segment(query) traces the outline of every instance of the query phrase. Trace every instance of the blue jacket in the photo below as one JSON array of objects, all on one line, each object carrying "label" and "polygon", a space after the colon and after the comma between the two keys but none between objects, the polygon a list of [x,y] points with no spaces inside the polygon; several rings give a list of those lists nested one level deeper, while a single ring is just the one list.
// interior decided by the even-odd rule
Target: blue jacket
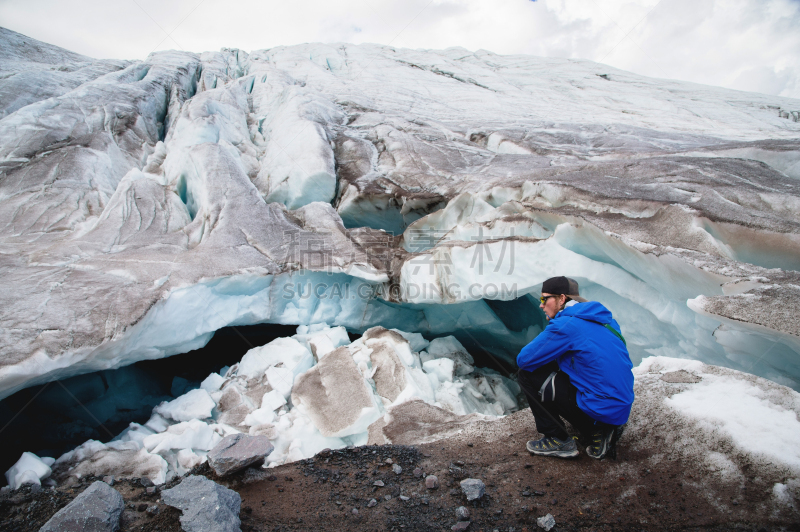
[{"label": "blue jacket", "polygon": [[575,303],[558,313],[535,339],[522,349],[517,358],[517,364],[521,369],[532,371],[554,360],[558,363],[559,368],[567,374],[578,391],[576,399],[579,407],[593,419],[613,425],[620,425],[627,422],[634,399],[632,365],[628,351],[623,342],[602,324],[610,324],[617,332],[621,329],[612,317],[611,312],[598,302]]}]

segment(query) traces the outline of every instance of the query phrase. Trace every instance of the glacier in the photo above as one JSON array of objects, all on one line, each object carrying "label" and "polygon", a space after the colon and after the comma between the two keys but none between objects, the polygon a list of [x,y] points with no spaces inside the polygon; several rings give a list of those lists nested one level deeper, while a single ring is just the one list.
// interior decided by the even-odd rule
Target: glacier
[{"label": "glacier", "polygon": [[[94,60],[0,27],[0,399],[34,385],[175,355],[202,347],[223,327],[265,324],[324,327],[365,335],[376,327],[401,331],[412,347],[383,361],[407,372],[404,386],[372,374],[388,396],[361,389],[361,412],[345,426],[328,426],[309,412],[330,408],[310,392],[330,375],[361,377],[373,362],[343,355],[344,335],[307,345],[295,372],[275,366],[252,398],[230,393],[227,400],[247,407],[221,417],[212,432],[221,438],[234,423],[280,423],[271,405],[304,412],[294,442],[315,430],[339,444],[363,442],[384,406],[376,397],[417,399],[453,414],[488,413],[459,399],[457,379],[476,371],[475,360],[512,371],[515,354],[547,324],[535,301],[545,278],[565,274],[579,281],[582,295],[603,302],[619,320],[635,365],[655,357],[690,360],[747,372],[800,391],[800,100],[648,78],[587,61],[499,55],[483,50],[408,50],[379,45],[308,44],[253,51],[157,52],[142,61]],[[165,406],[163,423],[132,432],[130,441],[112,443],[128,455],[132,469],[158,478],[187,469],[203,457],[188,454],[187,442],[208,448],[215,436],[198,425],[193,404]],[[203,417],[212,403],[225,375],[204,382]],[[457,341],[466,355],[452,358],[422,354],[429,343],[443,352]],[[176,454],[160,463],[137,438]],[[284,444],[281,456],[304,456],[312,450]],[[262,365],[249,358],[244,372],[260,379]],[[497,400],[510,409],[513,401],[501,393]],[[114,461],[107,448],[96,462]]]}]

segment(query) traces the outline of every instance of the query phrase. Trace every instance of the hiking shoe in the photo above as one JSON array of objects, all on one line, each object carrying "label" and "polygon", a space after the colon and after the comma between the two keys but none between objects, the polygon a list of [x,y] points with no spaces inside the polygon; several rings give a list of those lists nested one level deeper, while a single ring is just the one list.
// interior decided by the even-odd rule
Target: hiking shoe
[{"label": "hiking shoe", "polygon": [[599,460],[604,458],[608,454],[612,447],[612,439],[614,444],[616,443],[616,439],[614,437],[616,433],[616,427],[607,427],[594,433],[592,437],[591,443],[586,449],[586,453],[591,457]]},{"label": "hiking shoe", "polygon": [[566,440],[561,440],[554,437],[546,437],[539,440],[532,440],[527,442],[526,447],[527,451],[534,455],[553,456],[561,458],[570,458],[578,456],[580,453],[574,439],[570,437]]}]

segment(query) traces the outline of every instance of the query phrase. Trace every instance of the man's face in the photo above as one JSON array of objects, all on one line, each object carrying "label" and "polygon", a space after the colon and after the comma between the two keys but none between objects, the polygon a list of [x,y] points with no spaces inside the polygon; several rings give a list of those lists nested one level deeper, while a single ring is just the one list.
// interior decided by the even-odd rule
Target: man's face
[{"label": "man's face", "polygon": [[566,296],[560,295],[555,295],[546,293],[542,293],[540,300],[540,307],[547,316],[550,319],[554,318],[561,308],[562,303]]}]

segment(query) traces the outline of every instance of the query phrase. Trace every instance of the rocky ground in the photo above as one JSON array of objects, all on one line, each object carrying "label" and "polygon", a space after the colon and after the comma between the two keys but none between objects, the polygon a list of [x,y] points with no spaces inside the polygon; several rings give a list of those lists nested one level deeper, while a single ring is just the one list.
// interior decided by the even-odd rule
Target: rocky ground
[{"label": "rocky ground", "polygon": [[[469,531],[509,531],[538,530],[536,519],[551,513],[559,530],[800,530],[800,512],[790,503],[782,506],[774,499],[773,486],[754,475],[739,483],[711,481],[698,464],[666,458],[655,460],[664,450],[634,446],[638,435],[627,433],[621,441],[617,460],[594,461],[585,455],[571,461],[530,456],[524,449],[525,441],[537,435],[529,412],[525,410],[497,421],[479,423],[445,440],[414,446],[376,445],[321,452],[316,457],[271,469],[252,468],[220,480],[205,463],[193,471],[237,491],[242,498],[242,531],[325,530],[450,530],[458,521],[455,509],[464,505],[469,511]],[[0,531],[34,531],[96,479],[87,477],[80,482],[33,492],[27,487],[0,496]],[[124,531],[180,531],[179,511],[161,502],[158,489],[144,485],[138,480],[121,480],[113,484],[126,501],[120,527]],[[486,483],[486,495],[480,500],[469,504],[459,488],[459,480],[476,477]],[[429,475],[438,476],[439,488],[426,489],[425,478]]]}]

